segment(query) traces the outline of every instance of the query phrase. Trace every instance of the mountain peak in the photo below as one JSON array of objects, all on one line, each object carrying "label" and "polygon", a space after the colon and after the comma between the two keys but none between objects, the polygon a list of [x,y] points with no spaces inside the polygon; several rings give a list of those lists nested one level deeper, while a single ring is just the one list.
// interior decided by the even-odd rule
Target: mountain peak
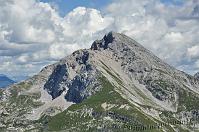
[{"label": "mountain peak", "polygon": [[113,32],[114,31],[111,31],[105,35],[101,40],[96,40],[92,43],[91,48],[91,50],[102,50],[109,49],[107,48],[114,50],[112,49],[118,50],[118,48],[124,48],[128,46],[133,47],[138,47],[144,50],[144,47],[138,43],[133,39],[125,35],[125,34]]},{"label": "mountain peak", "polygon": [[[92,44],[91,49],[86,49],[78,50],[54,64],[45,67],[40,73],[25,81],[13,85],[4,90],[0,89],[0,124],[4,126],[2,131],[6,131],[13,127],[13,130],[20,130],[24,131],[33,130],[60,131],[66,129],[66,131],[81,131],[96,130],[105,124],[102,121],[108,117],[107,123],[107,132],[109,127],[116,124],[121,128],[127,123],[132,126],[137,125],[143,126],[146,123],[150,125],[160,123],[168,123],[171,116],[173,121],[194,120],[198,115],[199,106],[197,102],[199,99],[199,80],[168,65],[140,44],[124,34],[109,32],[101,40],[97,40]],[[170,131],[173,125],[162,127],[162,131]],[[177,126],[173,131],[177,130],[181,126]],[[98,129],[101,131],[106,131],[106,129]],[[193,126],[187,126],[188,129]],[[122,132],[127,129],[121,129]],[[199,72],[195,77],[199,75]],[[115,131],[111,129],[110,131]]]},{"label": "mountain peak", "polygon": [[103,39],[94,41],[92,45],[91,44],[91,49],[94,50],[98,50],[102,48],[103,49],[107,49],[108,48],[108,44],[113,42],[115,38],[117,33],[115,33],[111,31],[112,32],[110,32],[103,37]]}]

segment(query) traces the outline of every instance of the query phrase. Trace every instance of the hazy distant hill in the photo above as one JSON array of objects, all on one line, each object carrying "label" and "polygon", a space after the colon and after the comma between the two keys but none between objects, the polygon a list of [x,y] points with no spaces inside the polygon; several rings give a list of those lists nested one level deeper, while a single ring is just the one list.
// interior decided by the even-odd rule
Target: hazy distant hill
[{"label": "hazy distant hill", "polygon": [[14,83],[16,83],[5,75],[1,74],[0,75],[0,88],[3,88],[8,86]]}]

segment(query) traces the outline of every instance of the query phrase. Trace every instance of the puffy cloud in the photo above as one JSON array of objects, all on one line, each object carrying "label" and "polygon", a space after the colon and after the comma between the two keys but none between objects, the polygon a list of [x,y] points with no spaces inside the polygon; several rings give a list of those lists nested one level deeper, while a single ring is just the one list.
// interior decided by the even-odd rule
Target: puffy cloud
[{"label": "puffy cloud", "polygon": [[[64,17],[65,21],[64,21],[66,25],[71,27],[73,30],[73,32],[69,35],[81,35],[79,34],[85,35],[89,35],[96,32],[104,29],[108,27],[113,21],[114,20],[110,17],[102,17],[101,12],[95,9],[91,9],[83,7],[78,7],[76,8]],[[68,33],[67,33],[64,34],[68,35]],[[64,31],[66,32],[66,30]]]},{"label": "puffy cloud", "polygon": [[197,58],[195,59],[199,58],[199,44],[197,45],[196,45],[187,49],[187,54],[189,58],[190,56],[191,60],[193,58]]},{"label": "puffy cloud", "polygon": [[93,9],[83,7],[79,7],[62,17],[58,15],[58,12],[47,3],[40,2],[35,0],[19,0],[10,0],[6,1],[0,0],[1,3],[0,8],[0,59],[1,57],[0,66],[1,64],[0,72],[12,74],[25,73],[29,74],[36,73],[42,66],[53,62],[62,58],[75,50],[82,48],[88,48],[94,39],[96,39],[98,35],[94,35],[98,32],[105,29],[113,22],[113,18],[106,16],[102,16],[100,11]]},{"label": "puffy cloud", "polygon": [[99,10],[82,7],[77,7],[63,17],[60,16],[56,9],[55,9],[47,3],[40,2],[36,0],[6,0],[1,0],[0,10],[0,73],[19,74],[26,73],[30,74],[37,73],[44,65],[52,63],[69,54],[75,50],[82,48],[89,48],[93,40],[101,38],[106,33],[111,30],[123,33],[133,38],[142,44],[168,63],[171,64],[179,69],[192,73],[199,71],[199,56],[198,49],[199,39],[198,12],[199,2],[195,0],[183,1],[181,5],[175,4],[166,4],[156,0],[115,0],[106,7],[102,14]]}]

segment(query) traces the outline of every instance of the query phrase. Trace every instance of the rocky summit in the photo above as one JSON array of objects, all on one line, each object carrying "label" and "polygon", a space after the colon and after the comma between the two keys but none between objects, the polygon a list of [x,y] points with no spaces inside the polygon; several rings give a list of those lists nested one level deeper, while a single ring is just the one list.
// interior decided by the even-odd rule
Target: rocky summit
[{"label": "rocky summit", "polygon": [[123,132],[134,131],[151,131],[157,132],[162,131],[170,132],[193,131],[199,130],[199,80],[196,76],[192,76],[176,69],[164,62],[148,50],[134,40],[123,34],[113,32],[109,32],[100,40],[94,41],[90,49],[77,50],[70,55],[62,59],[56,63],[45,67],[36,75],[24,81],[6,88],[7,89],[0,89],[0,131],[70,131],[74,132],[91,131],[103,131],[112,132],[119,131]]}]

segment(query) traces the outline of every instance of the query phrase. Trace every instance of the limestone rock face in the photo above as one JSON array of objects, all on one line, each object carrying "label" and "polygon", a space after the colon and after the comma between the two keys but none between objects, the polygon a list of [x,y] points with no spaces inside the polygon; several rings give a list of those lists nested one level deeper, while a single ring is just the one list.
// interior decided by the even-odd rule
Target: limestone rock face
[{"label": "limestone rock face", "polygon": [[50,76],[47,82],[45,83],[44,88],[44,89],[48,91],[48,92],[52,97],[54,99],[59,96],[60,96],[63,91],[66,90],[66,86],[68,85],[65,84],[64,86],[63,83],[66,83],[67,79],[68,75],[68,73],[67,69],[66,64],[62,64],[64,65],[57,65],[57,66],[54,70],[52,74]]},{"label": "limestone rock face", "polygon": [[199,72],[197,72],[194,76],[194,77],[199,79]]},{"label": "limestone rock face", "polygon": [[[97,86],[98,83],[96,78],[97,76],[97,72],[96,68],[92,65],[91,64],[89,59],[90,56],[88,51],[86,50],[80,50],[75,52],[70,56],[66,59],[61,60],[56,66],[44,86],[44,89],[48,91],[48,92],[52,97],[54,99],[59,96],[65,91],[66,92],[65,97],[65,99],[72,102],[79,103],[84,99],[96,92],[99,88]],[[87,87],[91,87],[88,91]]]},{"label": "limestone rock face", "polygon": [[94,41],[92,45],[91,44],[91,49],[94,50],[106,49],[110,46],[109,43],[112,43],[115,38],[114,37],[115,33],[111,32],[108,33],[108,34],[104,36],[102,40],[98,40]]}]

